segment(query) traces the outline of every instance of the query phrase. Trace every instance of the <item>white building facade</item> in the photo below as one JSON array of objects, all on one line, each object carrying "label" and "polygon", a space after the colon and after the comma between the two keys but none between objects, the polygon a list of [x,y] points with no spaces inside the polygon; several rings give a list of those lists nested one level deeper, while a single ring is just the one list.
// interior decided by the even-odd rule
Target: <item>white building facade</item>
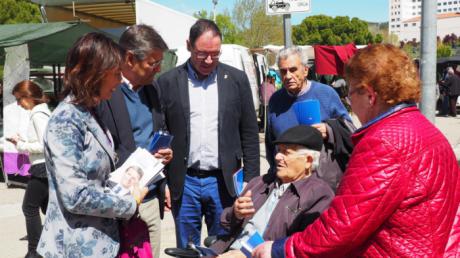
[{"label": "white building facade", "polygon": [[[419,41],[421,35],[414,37],[414,30],[416,27],[420,35],[420,26],[421,7],[422,1],[420,0],[389,0],[389,32],[398,36],[399,40],[405,41],[409,41],[415,38]],[[460,34],[460,24],[456,23],[451,26],[449,23],[455,20],[451,20],[444,22],[440,22],[446,14],[451,14],[460,13],[460,0],[437,0],[438,27],[438,36],[442,37],[451,33]],[[457,29],[449,32],[444,32],[448,29],[456,26]],[[450,25],[446,28],[444,26],[446,25]],[[407,36],[406,33],[410,33]],[[444,33],[442,36],[441,32]]]}]

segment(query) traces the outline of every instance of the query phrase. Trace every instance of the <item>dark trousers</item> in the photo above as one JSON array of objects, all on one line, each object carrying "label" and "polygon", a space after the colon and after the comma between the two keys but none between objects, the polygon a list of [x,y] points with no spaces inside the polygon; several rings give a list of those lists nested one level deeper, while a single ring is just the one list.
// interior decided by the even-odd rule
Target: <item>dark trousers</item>
[{"label": "dark trousers", "polygon": [[[36,177],[32,175],[28,183],[25,193],[22,206],[23,213],[25,217],[27,234],[28,238],[28,251],[35,251],[41,234],[42,229],[42,225],[39,211],[40,207],[42,211],[45,214],[48,202],[48,183],[47,178],[42,178]],[[36,174],[32,172],[35,170],[46,169],[43,162],[42,164],[33,165],[30,170],[32,174]]]},{"label": "dark trousers", "polygon": [[172,210],[176,228],[176,235],[177,247],[182,248],[187,247],[188,242],[191,241],[196,245],[201,245],[201,235],[202,219],[204,215],[208,231],[208,235],[223,235],[227,233],[220,225],[220,216],[224,208],[231,206],[234,200],[228,193],[223,178],[222,173],[206,177],[186,175],[184,189],[181,203],[173,204]]},{"label": "dark trousers", "polygon": [[441,104],[440,115],[448,115],[449,111],[450,102],[449,97],[446,93],[443,93],[441,96]]},{"label": "dark trousers", "polygon": [[453,95],[449,96],[449,114],[452,116],[456,116],[457,112],[456,109],[456,105],[458,97],[458,95]]}]

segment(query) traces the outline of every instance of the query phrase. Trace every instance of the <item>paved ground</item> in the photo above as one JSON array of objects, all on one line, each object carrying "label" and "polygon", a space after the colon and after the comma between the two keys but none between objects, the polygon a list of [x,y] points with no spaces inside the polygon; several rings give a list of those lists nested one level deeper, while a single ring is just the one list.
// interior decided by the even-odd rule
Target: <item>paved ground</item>
[{"label": "paved ground", "polygon": [[[1,249],[0,258],[15,258],[24,257],[27,247],[27,241],[19,241],[19,239],[25,235],[25,224],[21,209],[21,204],[24,192],[24,188],[7,188],[4,183],[0,183],[0,251]],[[436,125],[443,133],[449,141],[458,151],[457,157],[460,157],[460,117],[454,118],[445,118],[441,117],[436,119]],[[175,246],[174,222],[170,213],[165,215],[165,218],[162,223],[162,248]],[[261,162],[262,171],[266,171],[268,166],[265,160],[265,154],[264,145],[261,144]],[[162,251],[161,257],[168,257]],[[263,142],[263,136],[260,134],[261,143]],[[205,231],[202,236],[206,235]]]}]

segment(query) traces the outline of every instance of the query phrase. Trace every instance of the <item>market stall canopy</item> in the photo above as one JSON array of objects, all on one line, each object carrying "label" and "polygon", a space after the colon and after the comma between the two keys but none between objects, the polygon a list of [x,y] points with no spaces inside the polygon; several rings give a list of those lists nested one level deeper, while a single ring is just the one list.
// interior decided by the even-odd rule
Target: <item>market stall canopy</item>
[{"label": "market stall canopy", "polygon": [[[84,34],[91,32],[103,32],[91,27],[85,23],[75,22],[54,22],[56,23],[24,24],[0,25],[0,48],[2,48],[27,44],[29,52],[29,57],[31,65],[43,65],[64,64],[67,53],[70,48],[78,38]],[[111,35],[104,33],[116,41],[118,41],[118,39]],[[3,56],[0,56],[0,63],[3,63]]]},{"label": "market stall canopy", "polygon": [[[43,6],[46,8],[46,12],[50,17],[50,21],[57,21],[56,19],[62,21],[62,18],[66,17],[65,20],[72,19],[64,14],[55,9],[57,8],[72,14],[74,7],[78,17],[82,16],[82,18],[92,20],[96,17],[98,17],[125,25],[131,25],[136,24],[135,1],[133,0],[33,0],[31,1]],[[100,28],[95,24],[92,25]],[[64,17],[60,17],[60,15],[64,15]]]}]

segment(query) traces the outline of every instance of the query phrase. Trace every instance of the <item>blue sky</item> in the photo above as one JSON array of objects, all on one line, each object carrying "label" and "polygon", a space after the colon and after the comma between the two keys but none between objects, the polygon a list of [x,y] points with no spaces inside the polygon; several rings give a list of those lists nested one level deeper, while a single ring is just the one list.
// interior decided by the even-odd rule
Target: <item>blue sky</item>
[{"label": "blue sky", "polygon": [[[308,13],[297,13],[292,15],[292,24],[299,24],[306,16],[322,14],[332,16],[344,16],[357,17],[364,20],[374,22],[384,22],[388,21],[388,16],[389,0],[311,0],[311,11]],[[213,8],[212,0],[150,0],[176,10],[182,12],[192,15],[193,13],[204,9],[211,12]],[[222,12],[226,9],[232,12],[235,0],[218,0],[217,9],[217,13]]]}]

